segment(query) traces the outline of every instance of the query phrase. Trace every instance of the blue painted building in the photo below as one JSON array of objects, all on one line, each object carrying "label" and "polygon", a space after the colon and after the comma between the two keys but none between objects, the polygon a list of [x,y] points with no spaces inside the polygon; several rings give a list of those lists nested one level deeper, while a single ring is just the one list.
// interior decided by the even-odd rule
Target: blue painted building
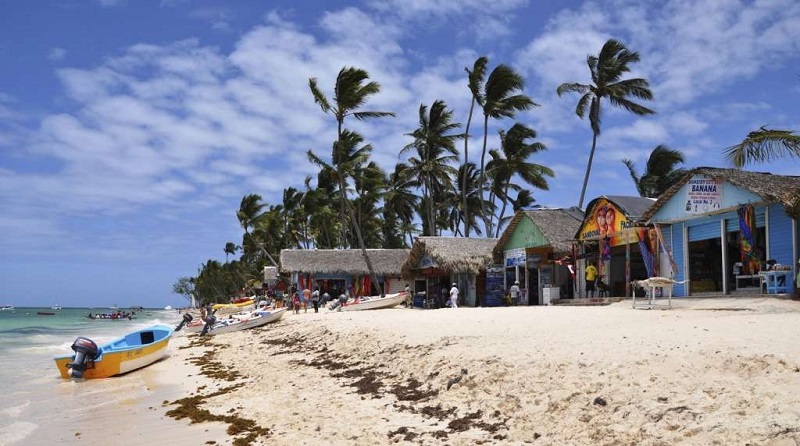
[{"label": "blue painted building", "polygon": [[727,169],[701,167],[689,171],[683,178],[664,193],[643,216],[643,220],[659,228],[666,248],[662,253],[667,258],[662,261],[660,275],[686,282],[675,286],[675,296],[727,294],[738,292],[759,293],[764,271],[772,270],[784,277],[780,282],[788,284],[780,292],[792,292],[800,257],[800,177]]}]

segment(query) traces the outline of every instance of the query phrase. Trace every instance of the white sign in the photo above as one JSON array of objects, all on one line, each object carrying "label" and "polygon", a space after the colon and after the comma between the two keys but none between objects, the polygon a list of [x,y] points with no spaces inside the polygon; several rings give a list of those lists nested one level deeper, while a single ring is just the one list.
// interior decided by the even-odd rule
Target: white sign
[{"label": "white sign", "polygon": [[522,265],[525,263],[526,255],[524,248],[517,248],[505,251],[506,267],[511,266]]},{"label": "white sign", "polygon": [[687,193],[685,207],[686,213],[693,214],[700,214],[713,212],[719,210],[722,205],[722,201],[723,181],[721,180],[706,178],[692,177],[687,184]]}]

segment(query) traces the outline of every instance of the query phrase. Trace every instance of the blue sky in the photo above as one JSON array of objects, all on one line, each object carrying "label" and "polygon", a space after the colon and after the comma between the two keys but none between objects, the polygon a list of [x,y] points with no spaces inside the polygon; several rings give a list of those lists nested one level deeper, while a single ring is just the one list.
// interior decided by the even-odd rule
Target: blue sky
[{"label": "blue sky", "polygon": [[[569,81],[588,83],[587,54],[596,54],[607,39],[617,38],[642,55],[632,74],[651,80],[658,115],[639,119],[607,107],[586,201],[602,194],[636,194],[621,158],[630,157],[642,167],[648,153],[660,143],[685,152],[688,166],[725,166],[721,151],[761,125],[800,131],[800,4],[795,0],[738,1],[734,0],[585,1],[471,0],[290,1],[80,0],[20,2],[4,0],[0,22],[0,160],[0,304],[86,306],[183,304],[170,290],[177,277],[193,275],[208,258],[224,260],[224,243],[242,239],[235,213],[243,195],[255,192],[276,203],[284,187],[301,187],[305,176],[316,172],[304,154],[310,148],[323,155],[334,138],[335,127],[312,101],[306,81],[313,76],[330,95],[335,75],[344,65],[365,68],[384,88],[369,107],[397,113],[398,117],[356,127],[374,147],[374,159],[390,170],[416,124],[418,105],[444,99],[460,122],[466,122],[469,100],[464,71],[480,54],[489,56],[490,67],[509,63],[526,77],[526,93],[541,105],[517,118],[535,129],[549,150],[535,160],[556,170],[549,192],[534,192],[539,205],[576,206],[591,140],[589,124],[573,115],[577,96],[556,97],[556,85]],[[790,159],[751,168],[781,174],[800,174],[800,163]],[[507,120],[490,129],[490,147],[497,147],[497,130],[513,125]]]}]

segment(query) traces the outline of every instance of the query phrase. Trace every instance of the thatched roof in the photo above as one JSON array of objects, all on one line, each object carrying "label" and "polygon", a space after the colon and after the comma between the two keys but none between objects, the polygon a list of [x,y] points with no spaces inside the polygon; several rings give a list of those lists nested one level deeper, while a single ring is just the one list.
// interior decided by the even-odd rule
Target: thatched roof
[{"label": "thatched roof", "polygon": [[[360,249],[349,249],[337,250],[331,249],[311,250],[285,249],[280,252],[280,260],[281,270],[288,273],[293,272],[332,274],[368,274],[368,270]],[[410,249],[366,249],[368,255],[373,266],[374,272],[379,275],[399,275],[402,266],[409,254]]]},{"label": "thatched roof", "polygon": [[796,219],[800,219],[800,176],[791,176],[773,175],[769,173],[744,171],[736,169],[700,167],[688,171],[683,177],[660,196],[653,206],[642,216],[642,220],[650,220],[661,207],[668,201],[695,175],[703,175],[710,178],[724,181],[746,190],[762,198],[765,202],[782,204],[788,215]]},{"label": "thatched roof", "polygon": [[503,248],[513,234],[517,226],[523,218],[528,218],[536,225],[557,255],[563,255],[571,253],[571,243],[584,218],[584,212],[575,206],[567,209],[557,208],[547,208],[528,210],[519,210],[512,219],[500,238],[494,249],[494,259],[503,259]]},{"label": "thatched roof", "polygon": [[465,273],[469,272],[477,274],[492,263],[492,251],[499,239],[495,238],[432,237],[425,236],[417,238],[412,247],[409,255],[402,267],[402,274],[404,278],[412,278],[423,257],[428,256],[437,264],[438,268],[453,273]]}]

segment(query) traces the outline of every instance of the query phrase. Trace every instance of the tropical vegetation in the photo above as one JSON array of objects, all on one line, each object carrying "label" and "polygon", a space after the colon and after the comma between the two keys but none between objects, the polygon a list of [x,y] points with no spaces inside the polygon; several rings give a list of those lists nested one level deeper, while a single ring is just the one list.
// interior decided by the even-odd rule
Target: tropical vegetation
[{"label": "tropical vegetation", "polygon": [[749,133],[743,141],[725,149],[724,155],[731,165],[740,169],[749,164],[765,162],[784,156],[800,158],[800,135],[790,130],[768,129],[763,125],[760,129]]},{"label": "tropical vegetation", "polygon": [[637,191],[641,197],[656,198],[659,196],[685,174],[685,169],[676,167],[685,161],[683,153],[678,150],[671,149],[665,145],[658,145],[650,154],[645,166],[644,172],[640,175],[637,171],[635,164],[631,159],[623,159],[622,161],[628,169]]}]

